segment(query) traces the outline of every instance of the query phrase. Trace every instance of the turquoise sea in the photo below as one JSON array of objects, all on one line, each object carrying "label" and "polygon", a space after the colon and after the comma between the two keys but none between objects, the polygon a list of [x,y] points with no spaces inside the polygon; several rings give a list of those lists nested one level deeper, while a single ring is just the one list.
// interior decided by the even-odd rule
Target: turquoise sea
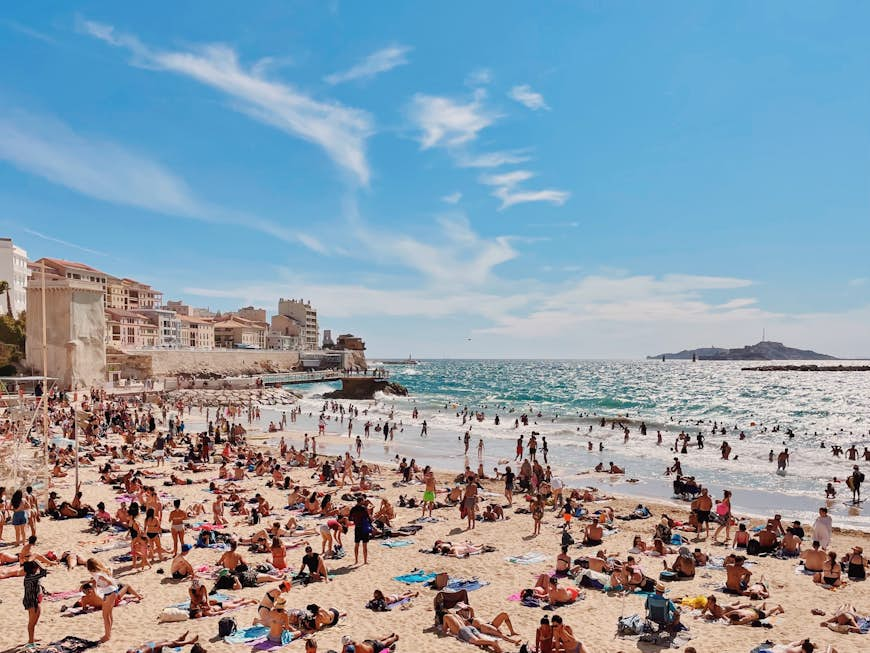
[{"label": "turquoise sea", "polygon": [[[412,456],[435,466],[460,469],[465,462],[460,438],[470,426],[472,438],[468,463],[477,466],[477,438],[483,438],[487,471],[501,460],[513,459],[516,437],[534,430],[548,439],[551,467],[569,483],[612,487],[615,492],[669,498],[671,484],[662,473],[675,455],[671,448],[679,431],[705,435],[705,447],[679,456],[684,470],[718,494],[723,487],[733,490],[735,507],[757,514],[779,511],[810,520],[824,502],[824,485],[835,477],[845,478],[855,462],[831,455],[831,446],[857,447],[859,459],[870,444],[870,372],[741,372],[741,368],[755,363],[670,361],[434,360],[390,367],[391,377],[409,389],[410,397],[389,397],[367,406],[373,423],[385,420],[390,410],[404,428],[391,445],[369,441],[364,455],[389,460],[395,455]],[[839,496],[829,504],[836,523],[870,529],[869,509],[857,509],[842,503],[852,495],[838,482]],[[318,415],[327,383],[304,388],[306,410]],[[778,453],[788,446],[792,461],[786,476],[777,475],[768,452]],[[626,478],[587,474],[600,461],[626,467]],[[624,416],[631,433],[626,444],[621,429],[600,426],[600,417]],[[465,407],[485,417],[463,424],[457,413]],[[727,439],[737,460],[722,461],[719,446]],[[514,428],[514,420],[524,413],[530,416],[529,426]],[[425,439],[419,437],[421,421],[426,418],[431,435]],[[642,437],[637,424],[642,420],[648,425],[648,436]],[[418,421],[410,418],[415,405],[421,413]],[[858,460],[865,472],[870,471],[870,461]],[[345,426],[330,425],[330,430],[347,432]],[[712,432],[714,421],[726,434]],[[656,445],[659,429],[663,436],[663,445]],[[361,432],[363,418],[354,430]]]}]

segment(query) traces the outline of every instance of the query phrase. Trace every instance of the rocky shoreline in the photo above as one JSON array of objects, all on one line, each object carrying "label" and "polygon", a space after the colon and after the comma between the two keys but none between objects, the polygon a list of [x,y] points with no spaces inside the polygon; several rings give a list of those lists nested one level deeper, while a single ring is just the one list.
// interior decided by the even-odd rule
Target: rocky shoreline
[{"label": "rocky shoreline", "polygon": [[292,392],[281,388],[251,388],[247,389],[186,389],[170,391],[165,395],[170,402],[182,401],[187,404],[215,407],[223,405],[245,405],[252,404],[276,406],[287,406],[295,404],[301,395]]}]

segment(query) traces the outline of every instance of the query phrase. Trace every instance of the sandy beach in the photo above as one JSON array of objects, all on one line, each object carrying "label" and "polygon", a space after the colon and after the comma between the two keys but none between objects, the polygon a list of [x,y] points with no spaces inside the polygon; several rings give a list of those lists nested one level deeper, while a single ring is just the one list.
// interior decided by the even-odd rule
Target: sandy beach
[{"label": "sandy beach", "polygon": [[[348,613],[337,625],[316,634],[318,650],[342,650],[342,636],[360,641],[397,633],[397,650],[425,653],[444,650],[468,651],[470,646],[433,629],[435,591],[421,584],[404,584],[392,578],[416,570],[447,573],[454,579],[476,579],[487,584],[468,593],[476,615],[488,620],[505,611],[522,640],[534,646],[536,627],[543,616],[559,615],[591,652],[658,650],[660,646],[615,637],[619,615],[644,614],[644,596],[582,589],[582,599],[552,611],[524,606],[508,597],[534,585],[537,575],[554,570],[560,542],[562,520],[550,506],[546,507],[540,535],[532,536],[532,516],[513,512],[515,507],[528,507],[519,493],[503,521],[479,522],[468,532],[456,506],[435,510],[433,522],[425,521],[407,546],[388,547],[376,538],[369,545],[369,565],[353,566],[353,530],[344,536],[346,557],[326,562],[333,582],[296,585],[286,595],[288,608],[302,608],[311,603]],[[689,628],[680,641],[698,651],[747,652],[765,640],[783,644],[807,637],[822,648],[831,643],[839,652],[870,650],[868,635],[836,633],[819,625],[823,618],[810,612],[815,608],[830,616],[843,603],[853,603],[861,614],[870,615],[870,593],[864,583],[854,581],[833,591],[816,585],[809,576],[795,574],[796,561],[751,555],[753,580],[763,578],[769,585],[768,608],[781,604],[785,613],[772,618],[772,628],[726,625],[697,619],[686,608],[681,621]],[[262,645],[228,644],[217,639],[218,617],[157,624],[163,608],[186,600],[189,582],[172,580],[169,560],[137,573],[128,562],[112,561],[113,557],[130,551],[127,534],[86,534],[87,519],[57,520],[43,518],[38,527],[38,553],[74,551],[84,558],[93,555],[113,570],[117,578],[142,594],[144,600],[115,608],[112,639],[99,650],[124,651],[151,641],[170,640],[189,630],[210,651],[260,650]],[[70,635],[97,640],[104,630],[100,612],[71,616],[61,608],[72,604],[76,597],[54,600],[44,599],[36,636],[43,645]],[[645,503],[653,515],[648,520],[614,521],[619,531],[603,539],[607,554],[624,559],[636,534],[649,543],[662,512],[678,520],[687,520],[688,504]],[[259,491],[276,509],[260,526],[249,526],[244,519],[228,516],[231,525],[225,529],[241,539],[275,520],[284,522],[293,514],[305,528],[316,528],[324,519],[285,510],[287,493],[266,487],[267,476],[240,481],[249,497]],[[0,593],[7,625],[0,634],[0,650],[14,650],[26,641],[27,614],[22,607],[22,578],[0,579]],[[373,479],[385,489],[368,493],[376,509],[382,496],[388,498],[397,511],[393,527],[414,523],[421,509],[399,508],[399,495],[421,500],[423,484],[393,485],[401,479],[394,466],[383,465]],[[145,482],[156,486],[165,505],[163,547],[172,551],[166,518],[175,497],[185,506],[204,503],[209,518],[213,496],[202,483],[167,487],[162,484],[181,459],[168,459],[161,476]],[[667,583],[667,596],[673,600],[715,593],[721,603],[734,599],[718,591],[725,582],[724,570],[699,567],[694,580]],[[111,514],[120,506],[115,490],[99,481],[97,466],[81,466],[83,500],[92,505],[103,500]],[[89,575],[82,567],[71,571],[53,566],[42,582],[48,594],[74,592]],[[431,548],[436,539],[491,545],[496,550],[462,559],[419,552]],[[402,609],[376,613],[364,607],[376,588],[389,595],[412,589],[420,594]],[[311,469],[294,468],[289,472],[294,482],[310,490],[333,492],[339,506],[345,490],[318,483]],[[835,530],[831,549],[841,555],[856,545],[868,549],[870,535]],[[628,515],[638,503],[637,498],[621,497],[585,505],[591,511],[612,507],[616,515]],[[186,556],[195,569],[215,564],[222,551],[196,547]],[[438,490],[454,487],[454,476],[463,470],[461,458],[456,468],[436,471]],[[484,480],[485,500],[504,504],[502,481]],[[261,599],[274,582],[259,587],[225,592],[235,598]],[[661,558],[637,555],[647,576],[657,578],[662,568]],[[257,606],[248,606],[230,613],[241,629],[251,625]],[[347,447],[347,437],[335,432],[318,441],[319,448]],[[72,499],[72,473],[51,486],[64,500]],[[278,435],[300,449],[304,435],[292,425]],[[303,546],[287,550],[288,565],[295,574],[301,562]],[[195,411],[185,418],[188,434],[202,430],[204,420]],[[255,447],[276,436],[248,428],[248,442]],[[13,528],[7,525],[3,532],[3,553],[15,553]],[[199,474],[178,473],[195,481],[217,479],[216,464]],[[724,556],[730,549],[702,541],[696,545],[712,556]],[[540,552],[542,561],[519,565],[506,559]],[[242,553],[252,566],[270,560],[269,554]],[[598,547],[570,547],[571,558],[594,554]],[[582,538],[582,524],[575,520],[571,532],[578,543]],[[317,534],[307,537],[316,551],[321,551],[321,537]],[[293,642],[284,649],[303,651],[301,642]],[[112,434],[108,443],[121,444],[120,435]],[[193,542],[197,531],[187,530],[187,542]],[[96,553],[92,550],[116,545],[120,548]],[[519,648],[502,640],[505,652]],[[155,471],[153,460],[140,466]],[[790,515],[783,514],[783,524],[790,524]],[[305,538],[284,538],[288,544]],[[203,579],[209,589],[214,581]]]}]

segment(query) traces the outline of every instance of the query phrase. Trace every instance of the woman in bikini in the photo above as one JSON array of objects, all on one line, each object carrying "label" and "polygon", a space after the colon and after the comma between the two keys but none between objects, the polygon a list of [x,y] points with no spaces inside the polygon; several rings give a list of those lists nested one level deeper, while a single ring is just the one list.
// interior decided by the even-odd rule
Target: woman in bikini
[{"label": "woman in bikini", "polygon": [[152,562],[155,556],[158,556],[158,561],[162,562],[164,553],[160,539],[162,532],[162,527],[159,518],[157,518],[153,507],[149,507],[147,510],[144,524],[146,537],[148,542],[148,557]]},{"label": "woman in bikini", "polygon": [[260,602],[257,609],[257,617],[253,620],[253,625],[262,624],[274,605],[276,600],[284,593],[291,591],[292,583],[286,580],[281,582],[278,586],[266,592],[263,598]]},{"label": "woman in bikini", "polygon": [[837,556],[835,552],[829,550],[827,559],[823,565],[822,571],[814,576],[814,582],[831,587],[839,587],[842,583],[842,567],[837,561]]}]

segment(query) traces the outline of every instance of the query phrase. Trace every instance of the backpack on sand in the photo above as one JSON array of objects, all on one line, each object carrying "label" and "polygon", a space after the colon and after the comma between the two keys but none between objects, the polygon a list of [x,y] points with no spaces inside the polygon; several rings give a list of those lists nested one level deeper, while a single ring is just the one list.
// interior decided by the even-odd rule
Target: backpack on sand
[{"label": "backpack on sand", "polygon": [[218,637],[224,638],[234,634],[237,630],[237,625],[235,619],[231,617],[223,617],[219,620],[218,627]]}]

